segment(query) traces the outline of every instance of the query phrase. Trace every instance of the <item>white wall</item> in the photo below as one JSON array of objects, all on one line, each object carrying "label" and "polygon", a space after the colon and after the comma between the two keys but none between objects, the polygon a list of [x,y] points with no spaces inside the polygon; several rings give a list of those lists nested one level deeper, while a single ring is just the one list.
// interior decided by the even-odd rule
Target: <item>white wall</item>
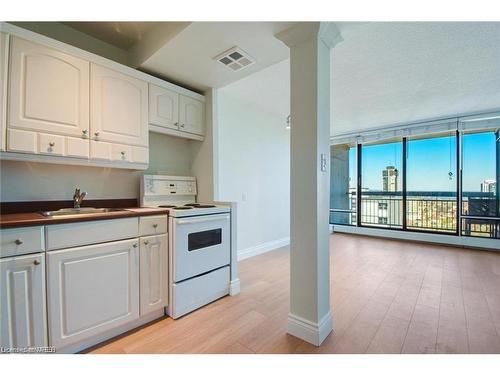
[{"label": "white wall", "polygon": [[139,178],[144,173],[161,173],[177,175],[189,175],[191,167],[190,141],[183,139],[154,133],[150,133],[150,161],[149,168],[145,172],[110,168],[74,166],[14,161],[0,161],[0,202],[16,201],[45,200],[65,200],[72,199],[74,190],[77,186],[88,193],[88,199],[106,199],[139,198]]},{"label": "white wall", "polygon": [[[265,111],[255,105],[241,99],[237,93],[254,79],[260,79],[258,73],[218,91],[218,124],[217,128],[218,158],[218,177],[217,184],[219,195],[216,199],[226,201],[236,201],[238,205],[238,251],[239,259],[288,244],[289,238],[289,182],[290,178],[289,155],[289,131],[285,129],[285,117]],[[263,93],[255,91],[255,96]]]}]

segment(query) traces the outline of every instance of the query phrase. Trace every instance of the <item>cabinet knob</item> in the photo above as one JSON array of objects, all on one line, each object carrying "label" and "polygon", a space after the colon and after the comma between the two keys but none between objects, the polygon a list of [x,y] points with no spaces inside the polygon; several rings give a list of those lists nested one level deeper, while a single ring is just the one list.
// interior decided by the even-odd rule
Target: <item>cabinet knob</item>
[{"label": "cabinet knob", "polygon": [[88,130],[84,129],[83,131],[82,129],[82,138],[85,138],[83,139],[87,138],[87,136]]},{"label": "cabinet knob", "polygon": [[133,246],[135,248],[137,248],[138,244],[136,243],[134,243]]},{"label": "cabinet knob", "polygon": [[95,132],[94,134],[96,138],[99,137],[99,132]]},{"label": "cabinet knob", "polygon": [[185,124],[181,124],[180,127],[183,128],[185,127]]},{"label": "cabinet knob", "polygon": [[55,142],[49,142],[49,146],[52,147],[56,146],[55,145]]},{"label": "cabinet knob", "polygon": [[35,264],[36,266],[41,264],[42,263],[38,260],[34,260],[33,264],[34,262],[34,266]]},{"label": "cabinet knob", "polygon": [[146,239],[144,242],[145,245],[148,245],[149,243],[148,239],[147,241]]},{"label": "cabinet knob", "polygon": [[153,224],[153,228],[157,228],[158,226],[158,224]]},{"label": "cabinet knob", "polygon": [[179,126],[179,123],[177,122],[174,123],[175,126]]},{"label": "cabinet knob", "polygon": [[125,151],[121,151],[121,155],[124,156],[125,156]]},{"label": "cabinet knob", "polygon": [[15,242],[16,245],[20,245],[24,243],[23,242],[21,239],[16,239]]}]

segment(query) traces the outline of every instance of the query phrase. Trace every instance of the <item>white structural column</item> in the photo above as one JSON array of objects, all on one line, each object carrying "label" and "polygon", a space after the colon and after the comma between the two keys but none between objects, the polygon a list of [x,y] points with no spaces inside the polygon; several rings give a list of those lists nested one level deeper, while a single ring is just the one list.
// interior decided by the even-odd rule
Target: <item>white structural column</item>
[{"label": "white structural column", "polygon": [[329,238],[330,136],[330,49],[342,39],[336,26],[330,22],[304,22],[275,35],[290,48],[291,91],[291,176],[290,186],[291,192],[290,295],[290,309],[287,328],[288,333],[315,345],[319,346],[332,330],[332,315],[330,305]]}]

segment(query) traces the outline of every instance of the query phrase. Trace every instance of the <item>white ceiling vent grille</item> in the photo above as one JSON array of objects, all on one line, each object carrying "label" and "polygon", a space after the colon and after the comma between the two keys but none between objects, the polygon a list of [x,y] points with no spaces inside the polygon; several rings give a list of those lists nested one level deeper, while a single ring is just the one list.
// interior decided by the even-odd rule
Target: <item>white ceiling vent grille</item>
[{"label": "white ceiling vent grille", "polygon": [[234,71],[238,71],[255,63],[255,60],[248,54],[239,48],[238,47],[234,47],[217,56],[213,59],[218,61],[230,69]]}]

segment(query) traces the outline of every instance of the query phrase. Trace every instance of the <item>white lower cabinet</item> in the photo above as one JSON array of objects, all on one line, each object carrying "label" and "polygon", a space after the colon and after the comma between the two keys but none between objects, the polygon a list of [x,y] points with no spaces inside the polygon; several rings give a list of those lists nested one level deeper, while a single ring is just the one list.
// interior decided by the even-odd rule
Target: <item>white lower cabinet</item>
[{"label": "white lower cabinet", "polygon": [[168,280],[167,276],[168,264],[167,234],[153,236],[141,237],[140,242],[140,314],[144,315],[162,308],[167,305],[168,297]]},{"label": "white lower cabinet", "polygon": [[32,255],[11,257],[0,259],[0,325],[0,347],[5,348],[26,348],[47,346],[46,304],[45,291],[45,254],[38,253]]},{"label": "white lower cabinet", "polygon": [[103,333],[109,330],[139,318],[139,255],[138,238],[133,239],[47,252],[47,258],[48,268],[47,289],[49,324],[49,343],[59,349],[75,344]]}]

